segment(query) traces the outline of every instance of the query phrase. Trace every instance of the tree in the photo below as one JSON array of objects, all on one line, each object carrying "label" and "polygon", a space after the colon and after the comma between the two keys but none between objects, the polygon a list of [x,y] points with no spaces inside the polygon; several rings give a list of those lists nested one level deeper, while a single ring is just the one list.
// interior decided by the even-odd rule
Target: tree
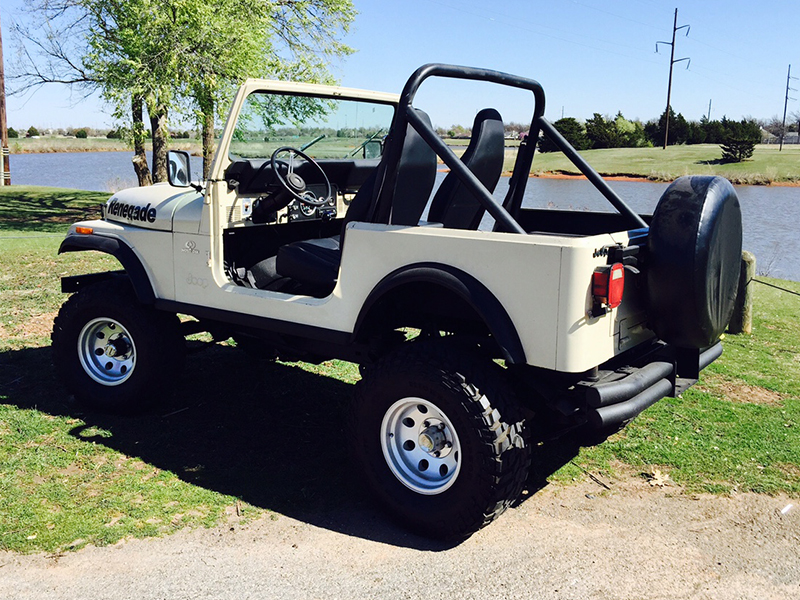
[{"label": "tree", "polygon": [[593,117],[586,122],[586,134],[591,143],[591,147],[595,149],[612,148],[622,147],[623,143],[623,139],[618,130],[614,120],[606,121],[604,117],[598,113],[594,113]]},{"label": "tree", "polygon": [[739,122],[733,121],[727,121],[726,126],[726,137],[724,143],[721,145],[723,162],[741,162],[752,157],[756,144],[761,141],[761,131],[760,127],[756,121],[751,119],[743,119]]},{"label": "tree", "polygon": [[26,137],[35,137],[40,135],[40,133],[36,127],[32,126],[30,126],[26,133]]},{"label": "tree", "polygon": [[351,0],[254,0],[246,3],[239,0],[31,0],[30,11],[42,27],[20,31],[26,44],[26,68],[15,76],[21,90],[51,82],[82,86],[89,91],[98,90],[115,108],[115,116],[130,123],[129,131],[134,148],[134,165],[141,186],[151,179],[143,144],[146,134],[144,112],[146,108],[153,144],[153,180],[165,180],[169,112],[180,109],[195,115],[202,126],[206,173],[213,147],[214,119],[221,103],[246,76],[268,76],[310,81],[331,81],[326,65],[331,58],[345,55],[352,50],[337,40],[347,30],[355,15]]},{"label": "tree", "polygon": [[[702,119],[700,123],[694,121],[688,122],[688,135],[687,144],[703,144],[706,140],[706,131]],[[704,116],[703,119],[707,119]]]},{"label": "tree", "polygon": [[461,138],[469,138],[471,135],[471,130],[461,125],[453,125],[447,129],[447,137],[456,139]]},{"label": "tree", "polygon": [[190,58],[186,67],[192,75],[188,93],[197,112],[203,142],[204,174],[208,173],[213,152],[215,111],[241,78],[241,73],[258,74],[275,78],[321,83],[334,83],[327,69],[328,60],[350,54],[354,51],[337,39],[347,32],[356,14],[351,0],[300,0],[293,2],[278,0],[264,0],[242,4],[241,0],[216,0],[217,6],[207,15],[202,15],[202,7],[210,6],[203,2],[191,13],[194,20],[191,31],[203,33],[190,39],[202,38],[203,42],[184,55]]},{"label": "tree", "polygon": [[[674,110],[670,106],[668,145],[681,144],[687,143],[689,136],[689,127],[688,123],[681,113],[675,114]],[[661,115],[657,121],[650,121],[645,126],[645,131],[649,140],[655,145],[659,145],[663,144],[666,125],[666,109]]]},{"label": "tree", "polygon": [[615,118],[615,124],[618,132],[622,139],[622,147],[644,147],[650,145],[644,130],[644,127],[640,121],[631,121],[625,118],[620,111]]},{"label": "tree", "polygon": [[84,129],[80,129],[75,132],[75,137],[79,139],[87,139],[88,137],[88,132]]},{"label": "tree", "polygon": [[8,128],[7,133],[8,133],[8,137],[12,139],[15,139],[19,137],[19,134],[17,130],[13,128]]},{"label": "tree", "polygon": [[[553,125],[570,144],[578,151],[588,149],[591,145],[583,126],[574,117],[564,117],[554,122]],[[542,137],[539,142],[539,150],[542,152],[552,152],[560,150],[548,137]]]},{"label": "tree", "polygon": [[776,137],[780,137],[783,132],[783,122],[781,117],[777,115],[773,115],[770,119],[762,119],[758,124],[765,130]]},{"label": "tree", "polygon": [[723,122],[728,121],[724,116],[722,122],[717,120],[708,121],[707,119],[701,120],[701,124],[703,127],[705,135],[705,143],[720,144],[724,142],[726,132]]}]

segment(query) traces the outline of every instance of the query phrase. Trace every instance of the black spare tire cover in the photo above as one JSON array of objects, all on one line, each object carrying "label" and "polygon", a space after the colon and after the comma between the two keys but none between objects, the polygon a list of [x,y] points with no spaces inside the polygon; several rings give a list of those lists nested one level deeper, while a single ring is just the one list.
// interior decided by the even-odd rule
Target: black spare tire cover
[{"label": "black spare tire cover", "polygon": [[740,204],[733,186],[724,178],[712,176],[690,176],[679,178],[669,186],[660,199],[652,220],[648,237],[647,281],[650,326],[662,340],[682,348],[704,348],[716,343],[731,318],[737,293],[742,251],[742,228]]}]

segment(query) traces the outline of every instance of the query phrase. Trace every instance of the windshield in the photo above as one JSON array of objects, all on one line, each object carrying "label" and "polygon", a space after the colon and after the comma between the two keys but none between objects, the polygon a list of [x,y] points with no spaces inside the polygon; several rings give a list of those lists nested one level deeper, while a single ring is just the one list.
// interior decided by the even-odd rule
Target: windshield
[{"label": "windshield", "polygon": [[377,158],[381,156],[383,138],[388,132],[394,113],[394,106],[359,100],[344,100],[257,92],[248,96],[235,128],[230,150],[230,159],[268,159],[278,147],[290,146],[301,150],[313,158]]}]

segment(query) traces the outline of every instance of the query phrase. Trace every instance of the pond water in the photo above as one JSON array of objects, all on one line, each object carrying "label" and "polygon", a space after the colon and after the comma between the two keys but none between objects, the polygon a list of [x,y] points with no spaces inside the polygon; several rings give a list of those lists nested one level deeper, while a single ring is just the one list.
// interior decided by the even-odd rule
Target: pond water
[{"label": "pond water", "polygon": [[[24,185],[38,185],[111,192],[137,185],[137,180],[131,160],[133,152],[119,152],[40,153],[12,155],[9,160],[13,184]],[[192,156],[192,175],[202,174],[202,158]]]},{"label": "pond water", "polygon": [[[737,186],[737,193],[741,201],[744,225],[744,248],[756,254],[758,271],[776,277],[800,281],[800,188],[772,186]],[[112,191],[135,185],[136,181],[131,161],[132,152],[96,152],[92,153],[63,153],[14,155],[10,158],[13,184],[40,185],[102,191]],[[613,211],[612,207],[588,181],[531,178],[528,184],[524,206],[580,210],[600,210]],[[652,213],[667,184],[640,182],[610,181],[609,185],[638,213]],[[494,195],[502,199],[508,186],[508,178],[502,178]],[[192,157],[192,173],[201,173],[201,158]]]}]

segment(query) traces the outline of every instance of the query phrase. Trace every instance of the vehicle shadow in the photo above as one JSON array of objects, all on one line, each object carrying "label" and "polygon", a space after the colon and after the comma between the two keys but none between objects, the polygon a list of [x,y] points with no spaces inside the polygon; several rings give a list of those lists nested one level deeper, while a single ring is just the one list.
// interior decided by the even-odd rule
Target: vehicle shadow
[{"label": "vehicle shadow", "polygon": [[[54,415],[78,418],[83,422],[69,433],[88,444],[101,444],[173,473],[186,482],[242,499],[253,505],[331,530],[392,545],[432,551],[444,550],[456,545],[434,541],[413,535],[392,521],[368,495],[359,474],[348,458],[346,429],[348,408],[353,386],[333,378],[311,373],[293,365],[256,360],[233,348],[216,346],[190,356],[174,395],[148,414],[129,417],[86,411],[62,389],[51,367],[50,348],[31,348],[0,354],[0,396],[6,396],[5,403]],[[578,447],[571,442],[549,442],[535,447],[534,464],[525,499],[546,485],[546,477],[575,456]],[[102,436],[89,434],[93,426],[108,432]]]}]

